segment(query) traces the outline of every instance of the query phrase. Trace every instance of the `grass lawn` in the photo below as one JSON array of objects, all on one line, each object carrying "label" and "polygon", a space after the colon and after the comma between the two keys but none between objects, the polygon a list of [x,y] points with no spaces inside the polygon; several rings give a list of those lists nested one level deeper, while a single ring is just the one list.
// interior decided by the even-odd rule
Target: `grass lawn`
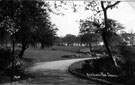
[{"label": "grass lawn", "polygon": [[52,48],[63,51],[67,51],[74,52],[84,49],[86,49],[86,47],[82,46],[56,46],[52,47]]},{"label": "grass lawn", "polygon": [[[78,52],[78,50],[86,48],[87,47],[73,46],[55,46],[51,48],[47,48],[43,49],[44,50],[30,48],[25,51],[24,56],[26,58],[39,59],[37,60],[44,61],[51,61],[58,60],[66,59],[68,58],[63,58],[60,56],[67,55],[73,55],[71,54],[79,55],[81,57],[90,57],[90,56],[83,54],[76,53],[77,50]],[[54,49],[56,50],[51,50]]]}]

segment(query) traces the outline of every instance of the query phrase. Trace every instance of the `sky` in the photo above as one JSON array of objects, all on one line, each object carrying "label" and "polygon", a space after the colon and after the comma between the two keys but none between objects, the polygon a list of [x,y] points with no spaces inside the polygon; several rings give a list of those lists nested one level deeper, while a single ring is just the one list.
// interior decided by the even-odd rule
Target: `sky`
[{"label": "sky", "polygon": [[[78,8],[78,12],[74,13],[73,10],[72,8],[71,10],[71,8],[67,6],[66,8],[68,8],[68,10],[61,10],[60,12],[64,13],[63,17],[62,15],[60,16],[53,14],[50,15],[51,17],[52,22],[56,24],[57,28],[59,29],[57,33],[58,36],[66,36],[64,35],[69,34],[78,35],[79,33],[79,22],[77,22],[81,19],[86,19],[86,18],[91,16],[94,14],[90,11],[84,11],[84,7],[82,7]],[[108,18],[110,18],[116,20],[120,23],[123,24],[124,28],[125,27],[124,31],[131,32],[135,32],[135,6],[134,7],[135,3],[135,2],[121,2],[118,6],[118,8],[115,8],[111,10],[108,10]],[[79,1],[77,1],[77,3],[82,3]]]}]

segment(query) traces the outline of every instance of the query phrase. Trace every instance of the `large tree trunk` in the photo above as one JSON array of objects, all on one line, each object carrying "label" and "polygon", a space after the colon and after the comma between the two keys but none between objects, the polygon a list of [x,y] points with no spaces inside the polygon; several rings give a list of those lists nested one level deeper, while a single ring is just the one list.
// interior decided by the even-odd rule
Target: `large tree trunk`
[{"label": "large tree trunk", "polygon": [[14,81],[14,67],[15,55],[14,57],[15,51],[15,41],[14,34],[11,36],[12,40],[12,81]]},{"label": "large tree trunk", "polygon": [[106,33],[103,32],[102,36],[104,43],[105,46],[107,50],[108,54],[112,59],[116,67],[118,67],[117,63],[112,54],[111,49],[109,45],[108,41],[106,37],[107,36]]},{"label": "large tree trunk", "polygon": [[44,42],[41,42],[41,47],[39,48],[44,49],[45,47],[45,46]]},{"label": "large tree trunk", "polygon": [[20,54],[19,52],[19,57],[22,58],[23,58],[24,51],[27,49],[23,48],[22,47]]},{"label": "large tree trunk", "polygon": [[107,51],[109,56],[112,57],[113,57],[112,54],[111,49],[110,49],[108,41],[106,37],[107,36],[105,32],[103,32],[102,35],[103,41]]},{"label": "large tree trunk", "polygon": [[90,42],[88,44],[89,46],[89,50],[91,54],[92,51],[92,46]]},{"label": "large tree trunk", "polygon": [[27,38],[27,34],[25,34],[26,28],[25,30],[25,26],[22,30],[21,28],[21,34],[22,38],[21,43],[22,45],[21,50],[18,56],[20,57],[18,58],[23,58],[24,51],[28,48],[27,45],[28,45]]},{"label": "large tree trunk", "polygon": [[28,47],[27,48],[27,43],[22,43],[22,47],[20,52],[18,56],[20,57],[18,58],[23,58],[23,55],[25,51]]},{"label": "large tree trunk", "polygon": [[112,62],[113,61],[115,66],[118,67],[116,60],[114,59],[112,53],[111,52],[111,48],[110,50],[109,44],[107,38],[107,32],[108,28],[107,17],[107,10],[108,9],[104,8],[104,3],[105,2],[101,1],[101,6],[103,10],[104,16],[105,28],[104,26],[102,35],[104,43],[104,44],[108,53],[108,55],[112,58]]}]

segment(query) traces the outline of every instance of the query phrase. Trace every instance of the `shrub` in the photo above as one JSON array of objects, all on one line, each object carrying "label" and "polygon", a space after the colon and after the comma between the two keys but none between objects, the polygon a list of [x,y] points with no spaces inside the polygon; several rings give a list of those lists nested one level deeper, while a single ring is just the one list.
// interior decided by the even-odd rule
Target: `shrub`
[{"label": "shrub", "polygon": [[118,72],[113,63],[112,59],[109,57],[102,57],[102,58],[94,60],[94,64],[93,62],[94,66],[95,70],[96,68],[95,72],[97,73],[101,73],[101,72],[105,73],[109,72],[107,73],[114,74],[118,74]]},{"label": "shrub", "polygon": [[8,67],[11,63],[12,62],[11,51],[9,50],[0,49],[0,82],[7,81],[11,80],[10,79],[9,77],[5,76],[6,74],[5,73]]},{"label": "shrub", "polygon": [[0,71],[4,71],[10,64],[12,60],[11,53],[11,51],[9,50],[0,49]]},{"label": "shrub", "polygon": [[130,46],[123,45],[119,46],[119,48],[120,54],[122,58],[124,61],[124,62],[121,66],[123,71],[125,71],[125,73],[129,75],[129,74],[133,74],[134,71],[135,73],[135,66],[134,68],[135,64],[135,46]]},{"label": "shrub", "polygon": [[[12,54],[10,50],[8,50],[0,49],[0,83],[7,82],[7,81],[11,81],[13,69],[12,71]],[[20,61],[23,61],[18,58],[17,57],[13,58],[15,59],[14,62],[14,77],[18,77],[14,79],[16,80],[23,79],[25,76],[26,78],[25,72],[23,67],[22,69],[22,64],[24,63]]]},{"label": "shrub", "polygon": [[100,54],[107,53],[106,48],[104,46],[100,46],[102,47],[98,47],[97,49],[92,50],[92,52],[99,53]]}]

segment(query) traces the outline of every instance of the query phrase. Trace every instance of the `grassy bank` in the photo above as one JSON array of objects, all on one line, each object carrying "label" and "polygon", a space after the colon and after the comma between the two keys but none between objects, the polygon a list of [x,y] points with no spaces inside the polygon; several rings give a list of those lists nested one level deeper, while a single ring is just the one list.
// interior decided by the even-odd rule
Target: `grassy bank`
[{"label": "grassy bank", "polygon": [[[94,68],[93,73],[88,73],[88,75],[83,74],[81,68],[82,70],[82,66],[84,63],[84,61],[77,62],[71,65],[69,68],[72,74],[73,74],[81,78],[83,78],[97,81],[106,83],[110,82],[108,83],[111,83],[106,85],[113,85],[117,84],[120,85],[118,84],[127,85],[133,85],[135,84],[134,79],[135,81],[135,75],[125,75],[121,76],[123,75],[120,76],[118,74],[112,73],[111,72],[111,71],[114,72],[112,68],[109,68],[112,66],[107,66],[107,67],[103,65],[101,65],[103,64],[99,62],[101,61],[105,62],[103,63],[107,65],[109,64],[109,60],[108,62],[104,61],[106,59],[98,59],[96,60],[94,60],[96,67],[94,65],[95,70]],[[117,75],[119,76],[115,77],[107,76],[108,74],[107,75],[103,72],[105,71],[105,72],[109,72],[109,76],[110,75]],[[93,68],[89,68],[90,70]],[[92,60],[89,61],[94,61]],[[97,61],[96,63],[95,61],[96,61]],[[104,74],[105,76],[103,76]]]}]

